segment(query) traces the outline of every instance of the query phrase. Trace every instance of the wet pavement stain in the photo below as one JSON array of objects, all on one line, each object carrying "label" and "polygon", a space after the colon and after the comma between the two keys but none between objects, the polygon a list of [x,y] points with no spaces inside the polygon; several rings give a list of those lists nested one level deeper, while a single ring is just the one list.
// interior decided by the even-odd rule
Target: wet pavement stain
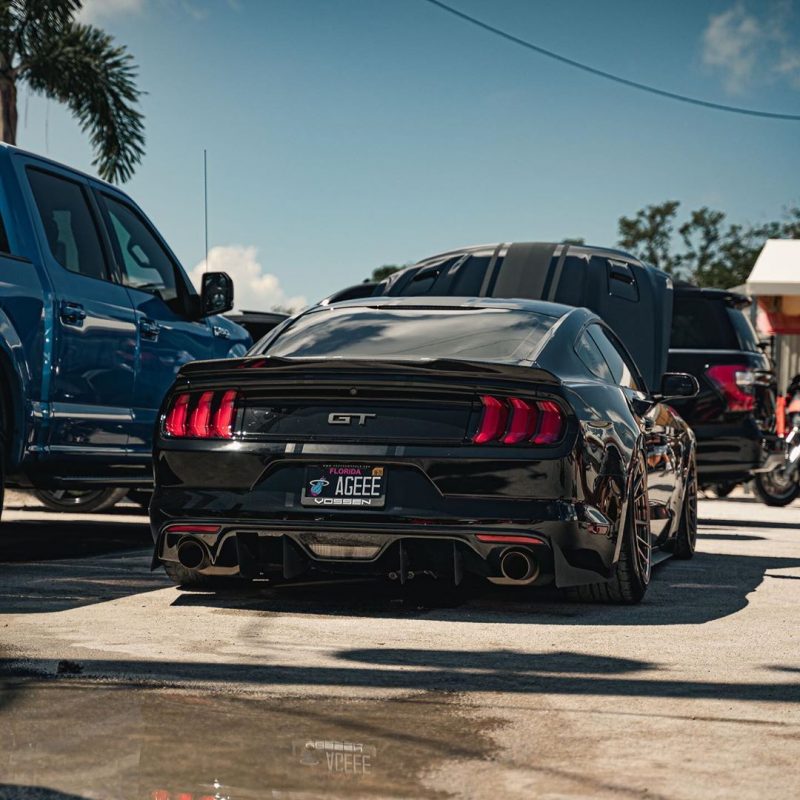
[{"label": "wet pavement stain", "polygon": [[252,800],[269,797],[450,797],[425,785],[423,776],[446,763],[489,758],[494,748],[491,732],[501,723],[477,719],[452,696],[425,694],[393,699],[293,699],[249,695],[201,694],[195,692],[106,685],[74,677],[45,680],[10,678],[0,686],[0,800],[189,800]]}]

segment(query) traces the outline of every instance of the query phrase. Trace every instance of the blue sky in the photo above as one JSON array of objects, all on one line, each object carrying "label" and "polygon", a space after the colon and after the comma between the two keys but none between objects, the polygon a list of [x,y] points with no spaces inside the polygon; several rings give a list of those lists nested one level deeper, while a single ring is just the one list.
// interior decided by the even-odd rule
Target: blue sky
[{"label": "blue sky", "polygon": [[[226,268],[237,278],[239,307],[265,307],[303,297],[310,302],[366,276],[381,263],[404,263],[457,245],[502,240],[555,240],[579,235],[596,244],[614,244],[618,217],[653,202],[676,198],[688,208],[708,204],[726,211],[734,222],[776,218],[787,204],[800,202],[800,123],[751,119],[687,106],[614,85],[537,56],[465,24],[420,0],[93,0],[85,10],[87,19],[111,31],[139,63],[148,138],[146,159],[126,187],[155,222],[189,271],[203,259],[202,150],[209,151],[211,267]],[[634,79],[715,101],[800,114],[800,2],[591,0],[448,0],[457,8],[558,52]],[[91,151],[68,112],[20,92],[19,145],[90,171]]]}]

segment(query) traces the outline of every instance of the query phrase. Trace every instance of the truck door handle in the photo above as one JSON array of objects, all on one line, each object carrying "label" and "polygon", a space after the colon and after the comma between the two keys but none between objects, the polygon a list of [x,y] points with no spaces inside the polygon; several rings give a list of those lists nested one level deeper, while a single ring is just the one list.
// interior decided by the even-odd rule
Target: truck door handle
[{"label": "truck door handle", "polygon": [[87,315],[83,305],[76,303],[62,301],[59,314],[61,320],[63,324],[81,327]]},{"label": "truck door handle", "polygon": [[158,338],[160,327],[158,323],[152,320],[146,319],[141,319],[139,323],[139,327],[142,338],[152,341],[156,341]]}]

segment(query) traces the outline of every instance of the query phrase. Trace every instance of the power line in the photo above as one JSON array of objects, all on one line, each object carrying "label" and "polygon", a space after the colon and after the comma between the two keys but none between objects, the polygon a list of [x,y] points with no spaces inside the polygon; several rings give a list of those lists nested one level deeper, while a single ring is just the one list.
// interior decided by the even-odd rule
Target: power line
[{"label": "power line", "polygon": [[794,121],[800,121],[800,114],[793,114],[770,112],[712,102],[672,92],[625,78],[599,69],[547,49],[502,30],[458,10],[438,0],[423,0],[426,2],[448,13],[499,37],[544,56],[605,79],[636,89],[659,96],[711,109],[755,117]]}]

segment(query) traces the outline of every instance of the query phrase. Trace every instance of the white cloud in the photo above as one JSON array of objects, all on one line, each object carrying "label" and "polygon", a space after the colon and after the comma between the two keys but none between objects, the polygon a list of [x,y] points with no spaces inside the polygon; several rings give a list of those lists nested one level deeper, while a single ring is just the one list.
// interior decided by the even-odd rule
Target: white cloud
[{"label": "white cloud", "polygon": [[734,94],[741,93],[752,85],[766,83],[778,77],[788,78],[793,85],[800,85],[800,45],[790,39],[788,32],[791,28],[789,21],[793,13],[792,0],[776,0],[758,15],[750,13],[744,1],[738,0],[734,5],[719,14],[711,15],[703,36],[703,62],[723,73],[726,90]]},{"label": "white cloud", "polygon": [[[234,293],[236,309],[267,311],[279,306],[283,309],[298,310],[308,305],[307,299],[303,296],[288,297],[281,286],[279,278],[273,274],[265,272],[257,257],[257,248],[252,246],[231,245],[212,247],[209,252],[209,271],[222,271],[228,273],[234,281]],[[205,261],[201,261],[190,271],[190,276],[195,286],[200,289],[203,274],[205,270]]]},{"label": "white cloud", "polygon": [[143,9],[146,0],[84,0],[82,9],[78,18],[84,23],[94,23],[120,15],[140,13]]}]

